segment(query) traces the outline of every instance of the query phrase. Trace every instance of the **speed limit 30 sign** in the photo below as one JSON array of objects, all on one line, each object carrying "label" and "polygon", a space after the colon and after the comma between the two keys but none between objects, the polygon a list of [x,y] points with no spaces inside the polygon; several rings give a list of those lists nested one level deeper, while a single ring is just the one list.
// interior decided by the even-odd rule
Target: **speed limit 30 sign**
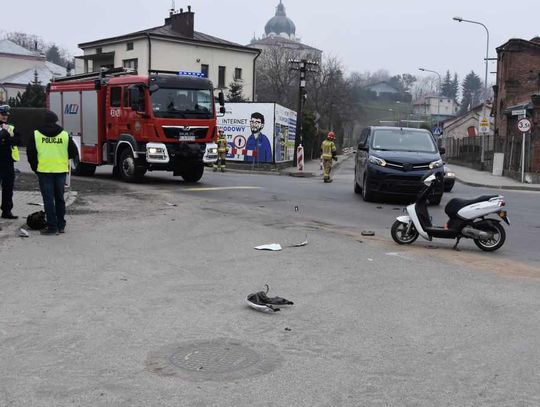
[{"label": "speed limit 30 sign", "polygon": [[531,121],[527,118],[522,118],[518,121],[517,126],[519,131],[525,133],[530,131],[532,126]]}]

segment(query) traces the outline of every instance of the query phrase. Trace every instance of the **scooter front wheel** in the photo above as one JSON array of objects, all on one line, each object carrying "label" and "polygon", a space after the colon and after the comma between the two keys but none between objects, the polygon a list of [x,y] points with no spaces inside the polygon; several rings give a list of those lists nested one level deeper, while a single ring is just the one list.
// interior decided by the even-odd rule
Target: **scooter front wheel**
[{"label": "scooter front wheel", "polygon": [[488,225],[475,226],[475,228],[483,231],[492,233],[494,235],[492,237],[484,240],[480,239],[475,239],[474,243],[481,249],[488,252],[498,250],[504,243],[506,238],[506,234],[504,229],[500,223],[495,221],[490,221]]},{"label": "scooter front wheel", "polygon": [[409,229],[409,225],[396,220],[392,226],[391,230],[391,234],[394,241],[400,245],[413,243],[418,237],[419,235],[418,231],[415,229],[414,225],[411,224]]}]

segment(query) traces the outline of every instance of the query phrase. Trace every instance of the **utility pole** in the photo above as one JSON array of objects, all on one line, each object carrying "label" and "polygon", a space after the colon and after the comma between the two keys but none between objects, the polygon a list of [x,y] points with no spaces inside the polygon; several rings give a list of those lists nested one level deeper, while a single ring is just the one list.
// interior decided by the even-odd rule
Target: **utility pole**
[{"label": "utility pole", "polygon": [[306,58],[301,60],[289,60],[289,63],[293,66],[289,69],[301,72],[300,73],[299,91],[296,124],[295,144],[294,151],[293,166],[297,166],[297,149],[299,145],[303,144],[303,128],[302,126],[303,110],[304,105],[307,94],[305,89],[306,85],[306,72],[318,72],[318,70],[311,67],[318,66],[317,62],[307,60]]}]

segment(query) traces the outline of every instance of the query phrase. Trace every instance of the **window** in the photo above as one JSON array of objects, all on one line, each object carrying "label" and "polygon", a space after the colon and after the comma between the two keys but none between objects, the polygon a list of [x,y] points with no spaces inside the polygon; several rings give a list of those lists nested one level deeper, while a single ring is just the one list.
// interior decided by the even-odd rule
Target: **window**
[{"label": "window", "polygon": [[225,88],[225,79],[226,67],[223,66],[219,66],[218,71],[218,88]]},{"label": "window", "polygon": [[113,107],[120,107],[121,105],[122,88],[120,87],[112,87],[110,91],[110,106]]},{"label": "window", "polygon": [[96,50],[96,54],[101,54],[102,52],[102,47],[97,47]]},{"label": "window", "polygon": [[208,77],[209,69],[209,65],[205,64],[201,64],[201,73],[202,73],[206,76],[204,77]]},{"label": "window", "polygon": [[129,91],[127,86],[123,88],[123,107],[129,107]]},{"label": "window", "polygon": [[138,69],[138,59],[134,58],[136,59],[129,59],[123,60],[123,66],[124,68],[128,68],[136,70]]},{"label": "window", "polygon": [[242,80],[242,69],[240,68],[235,68],[235,74],[234,79],[237,80]]},{"label": "window", "polygon": [[126,50],[129,51],[134,49],[134,45],[133,42],[127,42],[126,46]]}]

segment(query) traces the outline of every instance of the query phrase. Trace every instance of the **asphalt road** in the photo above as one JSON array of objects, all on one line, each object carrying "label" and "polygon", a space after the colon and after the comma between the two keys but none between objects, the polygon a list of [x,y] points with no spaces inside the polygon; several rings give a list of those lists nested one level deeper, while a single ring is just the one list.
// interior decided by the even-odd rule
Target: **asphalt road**
[{"label": "asphalt road", "polygon": [[[540,354],[540,274],[536,253],[527,251],[528,261],[510,246],[490,255],[467,243],[459,253],[451,250],[451,243],[418,243],[404,248],[392,242],[388,230],[400,204],[367,204],[353,193],[351,165],[344,163],[331,185],[320,180],[232,173],[206,173],[202,183],[193,186],[162,173],[150,174],[144,184],[129,185],[113,180],[105,168],[93,179],[73,181],[81,195],[69,212],[65,236],[8,237],[0,241],[0,406],[122,406],[436,406],[536,406],[540,404],[538,365]],[[263,314],[245,306],[246,295],[264,288],[269,283],[271,296],[278,295],[296,303],[273,314]],[[517,194],[508,207],[526,209],[527,202],[536,196]],[[275,252],[253,250],[256,245],[279,242],[284,250]],[[527,230],[526,215],[515,213],[516,230]],[[365,228],[376,231],[374,238],[360,235]],[[307,238],[307,246],[291,247]]]},{"label": "asphalt road", "polygon": [[[264,207],[273,213],[277,221],[281,216],[293,214],[295,206],[299,208],[298,217],[308,221],[321,222],[344,231],[373,230],[378,238],[391,242],[390,228],[396,217],[401,214],[408,202],[396,201],[364,202],[360,195],[354,194],[353,189],[354,159],[347,159],[340,167],[331,184],[325,184],[318,178],[300,178],[234,173],[214,173],[208,168],[200,184],[185,186],[178,178],[162,173],[149,173],[146,182],[153,187],[170,190],[174,192],[196,194],[206,199],[234,203],[241,207],[245,206]],[[444,212],[444,207],[449,200],[455,197],[470,198],[486,194],[502,194],[506,199],[511,226],[504,224],[507,234],[506,244],[495,253],[482,253],[470,239],[463,239],[459,246],[464,253],[472,253],[484,256],[487,261],[491,258],[518,261],[540,269],[540,204],[540,192],[517,191],[472,187],[457,182],[451,192],[445,194],[439,206],[429,208],[434,224],[444,225],[448,219]],[[420,238],[412,245],[433,248],[440,248],[447,255],[455,241],[438,239],[428,243]],[[110,177],[107,171],[104,177]],[[220,188],[232,188],[228,190]]]}]

